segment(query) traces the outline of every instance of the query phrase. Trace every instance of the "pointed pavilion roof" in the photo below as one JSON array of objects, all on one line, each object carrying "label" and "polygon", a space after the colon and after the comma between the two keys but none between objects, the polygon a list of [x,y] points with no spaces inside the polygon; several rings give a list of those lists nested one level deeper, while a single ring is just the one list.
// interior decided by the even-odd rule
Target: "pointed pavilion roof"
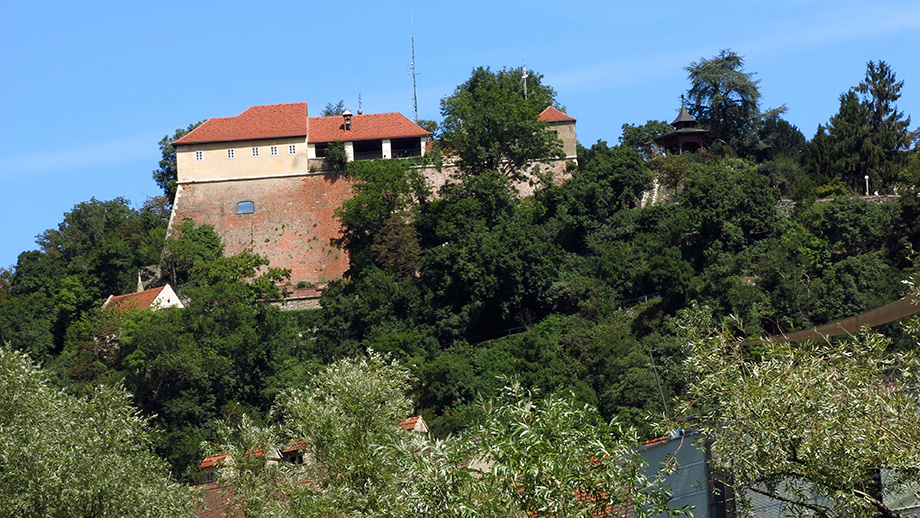
[{"label": "pointed pavilion roof", "polygon": [[696,126],[697,122],[695,118],[690,115],[685,106],[683,102],[682,103],[680,112],[678,116],[671,124],[677,128],[689,127],[691,125]]}]

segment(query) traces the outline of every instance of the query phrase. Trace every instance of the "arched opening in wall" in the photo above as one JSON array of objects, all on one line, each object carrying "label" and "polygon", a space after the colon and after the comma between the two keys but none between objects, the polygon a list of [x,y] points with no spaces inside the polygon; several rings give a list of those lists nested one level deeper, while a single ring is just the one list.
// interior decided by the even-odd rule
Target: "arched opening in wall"
[{"label": "arched opening in wall", "polygon": [[250,214],[254,213],[254,202],[250,201],[242,201],[237,204],[237,214]]}]

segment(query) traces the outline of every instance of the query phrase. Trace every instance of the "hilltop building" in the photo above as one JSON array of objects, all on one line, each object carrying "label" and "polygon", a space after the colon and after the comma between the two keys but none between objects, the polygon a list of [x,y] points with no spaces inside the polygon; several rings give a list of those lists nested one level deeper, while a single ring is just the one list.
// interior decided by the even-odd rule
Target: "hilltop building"
[{"label": "hilltop building", "polygon": [[675,131],[655,138],[654,142],[670,154],[681,154],[685,152],[696,152],[705,151],[716,139],[715,135],[709,131],[698,127],[698,123],[695,118],[691,116],[682,102],[679,116],[670,124],[675,127]]},{"label": "hilltop building", "polygon": [[[432,135],[400,113],[361,114],[326,117],[308,117],[307,102],[250,107],[238,116],[213,118],[174,142],[178,173],[178,187],[169,227],[189,218],[197,224],[211,224],[223,241],[226,253],[235,254],[247,249],[268,258],[272,266],[291,269],[291,282],[315,283],[342,277],[348,266],[348,257],[330,242],[340,236],[340,226],[333,213],[352,194],[352,180],[336,171],[324,170],[326,151],[331,142],[342,142],[349,160],[404,158],[426,155]],[[550,106],[539,116],[562,141],[567,161],[575,160],[575,119]],[[450,180],[450,159],[442,170],[430,168],[425,173],[434,189]],[[560,179],[565,171],[565,161],[548,165]]]}]

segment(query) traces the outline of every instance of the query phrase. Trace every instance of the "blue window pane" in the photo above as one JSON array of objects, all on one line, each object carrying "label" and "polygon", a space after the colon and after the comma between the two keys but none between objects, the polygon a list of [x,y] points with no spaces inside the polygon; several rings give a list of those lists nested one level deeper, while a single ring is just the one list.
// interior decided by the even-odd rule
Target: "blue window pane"
[{"label": "blue window pane", "polygon": [[254,213],[254,202],[250,201],[246,201],[238,203],[237,210],[237,214],[250,214]]}]

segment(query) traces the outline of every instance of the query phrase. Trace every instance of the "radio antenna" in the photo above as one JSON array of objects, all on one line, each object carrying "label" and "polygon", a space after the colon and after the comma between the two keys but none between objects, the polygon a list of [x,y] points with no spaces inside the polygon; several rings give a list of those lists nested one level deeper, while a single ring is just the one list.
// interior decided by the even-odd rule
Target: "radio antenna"
[{"label": "radio antenna", "polygon": [[418,119],[417,86],[416,76],[421,75],[416,72],[416,60],[414,42],[414,22],[410,16],[411,38],[411,48],[412,58],[408,72],[412,77],[413,83],[413,105],[414,119],[417,123]]},{"label": "radio antenna", "polygon": [[522,79],[525,101],[528,97],[527,88],[527,79],[529,75],[526,68],[526,56],[524,53],[523,56]]}]

